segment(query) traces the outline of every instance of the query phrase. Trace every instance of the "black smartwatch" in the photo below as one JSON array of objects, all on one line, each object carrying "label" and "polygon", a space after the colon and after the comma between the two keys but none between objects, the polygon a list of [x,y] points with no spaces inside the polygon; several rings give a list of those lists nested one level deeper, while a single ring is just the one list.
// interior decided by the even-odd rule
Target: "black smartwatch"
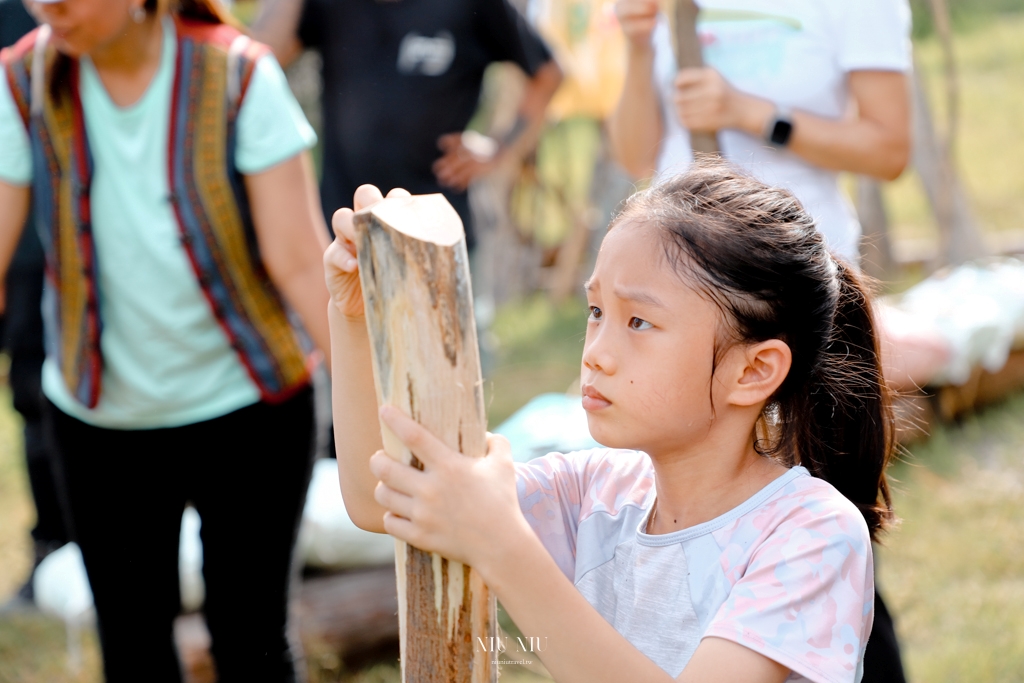
[{"label": "black smartwatch", "polygon": [[777,147],[786,147],[791,139],[794,125],[789,110],[782,107],[777,107],[773,116],[769,121],[765,133],[765,140],[770,144]]}]

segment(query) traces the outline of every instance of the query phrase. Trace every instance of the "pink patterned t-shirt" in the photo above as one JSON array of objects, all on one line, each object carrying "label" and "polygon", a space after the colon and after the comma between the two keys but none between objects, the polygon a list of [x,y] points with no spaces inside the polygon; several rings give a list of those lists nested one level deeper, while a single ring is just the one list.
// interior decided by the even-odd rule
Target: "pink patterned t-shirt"
[{"label": "pink patterned t-shirt", "polygon": [[793,670],[789,681],[824,683],[855,683],[861,680],[863,653],[873,620],[873,576],[871,543],[867,527],[857,508],[828,483],[795,466],[735,509],[703,524],[668,534],[650,535],[644,532],[655,493],[653,468],[647,455],[633,451],[598,449],[567,454],[554,453],[517,466],[519,500],[524,515],[566,576],[614,628],[674,678],[679,676],[703,637],[713,636],[737,642]]}]

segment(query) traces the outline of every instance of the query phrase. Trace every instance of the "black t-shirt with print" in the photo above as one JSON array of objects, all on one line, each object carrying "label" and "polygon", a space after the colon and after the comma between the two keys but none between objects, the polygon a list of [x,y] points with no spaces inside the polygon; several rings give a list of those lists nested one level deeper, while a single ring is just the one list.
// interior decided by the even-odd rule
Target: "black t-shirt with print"
[{"label": "black t-shirt with print", "polygon": [[327,218],[339,207],[350,206],[354,190],[364,182],[379,186],[385,193],[393,187],[403,187],[415,194],[443,192],[461,216],[472,239],[467,196],[439,186],[430,166],[441,156],[436,142],[441,135],[464,130],[477,108],[484,70],[492,62],[511,61],[531,75],[552,57],[543,42],[508,0],[306,0],[298,36],[306,47],[318,50],[322,57],[324,136],[322,198]]}]

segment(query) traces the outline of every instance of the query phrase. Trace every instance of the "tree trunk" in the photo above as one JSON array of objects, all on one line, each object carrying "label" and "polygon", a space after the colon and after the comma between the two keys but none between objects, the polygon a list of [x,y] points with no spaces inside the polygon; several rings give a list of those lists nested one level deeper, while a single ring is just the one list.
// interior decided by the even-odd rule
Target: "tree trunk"
[{"label": "tree trunk", "polygon": [[[670,3],[666,14],[669,20],[677,65],[679,69],[700,67],[704,65],[701,48],[696,29],[696,21],[699,10],[693,0],[675,0]],[[712,133],[690,131],[691,148],[697,153],[716,154],[720,151],[716,135]]]},{"label": "tree trunk", "polygon": [[918,70],[915,68],[911,81],[913,113],[913,163],[923,183],[928,200],[936,217],[939,228],[940,243],[935,266],[948,265],[957,265],[984,255],[986,250],[974,219],[966,193],[958,177],[948,150],[938,139],[929,105]]},{"label": "tree trunk", "polygon": [[[441,194],[402,198],[390,198],[356,214],[359,264],[379,402],[399,407],[452,448],[474,458],[486,454],[486,419],[464,230],[458,215]],[[408,682],[479,683],[496,681],[496,670],[486,646],[496,634],[495,602],[478,574],[469,567],[396,541],[396,563],[403,680]],[[422,468],[421,464],[386,428],[382,428],[385,451],[394,459]]]},{"label": "tree trunk", "polygon": [[889,224],[880,183],[875,179],[864,176],[856,176],[856,209],[862,229],[861,249],[862,267],[867,274],[880,281],[886,281],[893,275],[894,265],[889,234]]}]

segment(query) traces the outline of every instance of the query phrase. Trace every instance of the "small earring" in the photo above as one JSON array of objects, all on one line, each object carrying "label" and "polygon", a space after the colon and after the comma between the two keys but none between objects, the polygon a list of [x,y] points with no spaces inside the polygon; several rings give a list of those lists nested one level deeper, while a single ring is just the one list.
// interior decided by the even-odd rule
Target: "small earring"
[{"label": "small earring", "polygon": [[142,24],[145,20],[147,16],[146,10],[142,6],[138,6],[129,10],[130,18],[137,24]]}]

